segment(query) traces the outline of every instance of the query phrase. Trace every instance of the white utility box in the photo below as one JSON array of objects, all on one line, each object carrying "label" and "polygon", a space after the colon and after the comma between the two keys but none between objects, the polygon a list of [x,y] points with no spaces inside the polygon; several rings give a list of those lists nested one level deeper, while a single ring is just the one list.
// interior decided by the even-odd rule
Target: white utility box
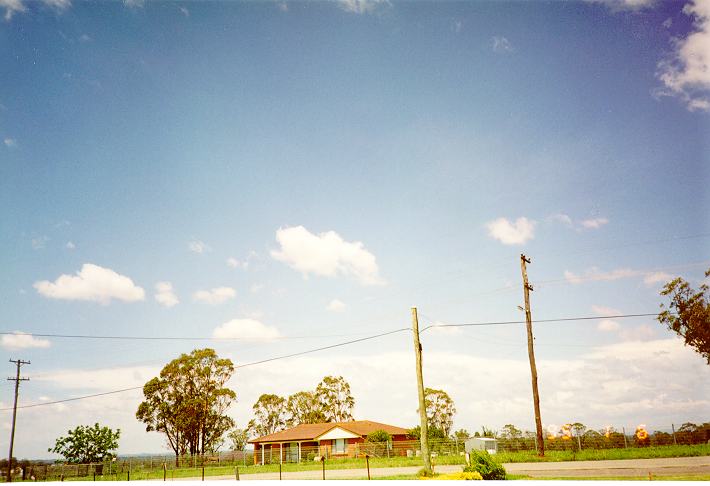
[{"label": "white utility box", "polygon": [[465,449],[467,453],[473,450],[484,450],[491,454],[495,454],[497,451],[497,440],[493,438],[478,437],[472,438],[465,441]]}]

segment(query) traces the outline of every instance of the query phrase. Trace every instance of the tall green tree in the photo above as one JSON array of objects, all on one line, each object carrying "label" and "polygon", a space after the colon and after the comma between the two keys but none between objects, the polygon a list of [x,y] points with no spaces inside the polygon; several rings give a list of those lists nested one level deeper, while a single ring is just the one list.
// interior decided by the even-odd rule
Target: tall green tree
[{"label": "tall green tree", "polygon": [[324,415],[327,422],[341,422],[353,420],[352,412],[354,407],[355,401],[351,394],[349,383],[341,376],[325,376],[316,389],[316,394],[321,404]]},{"label": "tall green tree", "polygon": [[230,443],[230,449],[233,451],[244,451],[248,443],[249,437],[248,431],[244,429],[235,428],[227,434],[227,438]]},{"label": "tall green tree", "polygon": [[507,424],[500,430],[500,437],[506,439],[515,439],[522,438],[523,434],[522,430],[518,429],[512,424]]},{"label": "tall green tree", "polygon": [[63,456],[68,463],[95,463],[102,462],[104,459],[113,457],[113,452],[119,447],[120,429],[113,430],[106,426],[102,427],[97,423],[92,426],[78,426],[73,430],[69,430],[67,436],[57,438],[53,448],[48,449],[49,452],[53,452]]},{"label": "tall green tree", "polygon": [[194,350],[189,354],[183,354],[166,365],[161,371],[159,376],[148,381],[143,389],[145,400],[139,405],[136,417],[146,424],[146,431],[156,431],[165,434],[167,442],[176,455],[176,462],[181,454],[202,454],[215,451],[221,443],[222,436],[235,425],[233,419],[225,414],[227,410],[236,398],[236,393],[225,386],[235,370],[231,360],[219,358],[212,348]]},{"label": "tall green tree", "polygon": [[249,423],[247,428],[252,435],[259,437],[283,430],[286,424],[286,401],[284,398],[274,394],[262,394],[252,408],[254,413],[254,417]]},{"label": "tall green tree", "polygon": [[322,404],[314,391],[301,391],[289,396],[286,405],[286,413],[287,415],[286,424],[289,428],[300,424],[310,424],[326,422],[326,418]]},{"label": "tall green tree", "polygon": [[425,396],[425,406],[428,425],[435,427],[443,431],[448,438],[453,422],[453,417],[456,413],[456,409],[453,401],[445,391],[425,388],[424,392]]},{"label": "tall green tree", "polygon": [[[657,316],[657,320],[682,337],[687,345],[692,347],[710,363],[710,287],[706,284],[701,284],[696,292],[689,283],[681,278],[676,278],[667,283],[661,291],[660,295],[670,297],[670,302],[667,307],[661,303],[662,312]],[[705,273],[706,277],[710,276],[710,268]]]}]

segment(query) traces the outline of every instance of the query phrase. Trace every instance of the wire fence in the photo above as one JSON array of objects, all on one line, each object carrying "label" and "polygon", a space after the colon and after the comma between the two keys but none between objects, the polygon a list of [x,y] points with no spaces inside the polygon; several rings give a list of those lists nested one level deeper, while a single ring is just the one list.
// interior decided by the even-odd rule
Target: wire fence
[{"label": "wire fence", "polygon": [[[279,471],[279,478],[283,467],[297,470],[357,467],[364,467],[364,458],[375,467],[407,465],[418,465],[421,461],[421,446],[418,438],[377,443],[357,442],[338,447],[334,443],[307,445],[295,443],[267,444],[254,450],[232,451],[210,454],[176,457],[172,455],[121,457],[103,463],[89,464],[76,464],[21,461],[13,467],[13,480],[46,481],[60,481],[72,479],[96,480],[175,479],[183,477],[198,478],[202,475],[232,475],[239,479],[239,472]],[[699,426],[693,424],[665,427],[608,427],[599,430],[585,429],[568,425],[545,429],[545,451],[573,451],[694,445],[710,443],[710,422]],[[429,443],[431,454],[437,464],[465,464],[466,437],[431,439]],[[535,435],[532,431],[508,430],[496,434],[497,453],[534,453],[537,449]],[[6,469],[2,468],[2,479],[6,479]]]}]

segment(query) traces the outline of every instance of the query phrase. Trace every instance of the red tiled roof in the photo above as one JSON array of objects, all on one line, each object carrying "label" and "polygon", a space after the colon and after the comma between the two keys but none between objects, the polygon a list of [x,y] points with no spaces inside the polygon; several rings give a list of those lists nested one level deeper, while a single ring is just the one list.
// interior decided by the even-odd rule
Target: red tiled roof
[{"label": "red tiled roof", "polygon": [[383,430],[392,435],[401,435],[409,433],[406,429],[390,425],[369,421],[351,421],[349,422],[339,422],[308,424],[302,424],[292,428],[250,440],[249,443],[275,442],[285,442],[313,440],[333,428],[338,427],[364,437],[377,430]]}]

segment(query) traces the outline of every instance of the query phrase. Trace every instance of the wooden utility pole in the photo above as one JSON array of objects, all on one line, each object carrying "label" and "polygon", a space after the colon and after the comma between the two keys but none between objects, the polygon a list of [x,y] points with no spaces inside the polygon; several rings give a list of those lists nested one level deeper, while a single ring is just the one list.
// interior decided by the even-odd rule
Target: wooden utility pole
[{"label": "wooden utility pole", "polygon": [[526,264],[532,262],[523,254],[520,255],[524,294],[527,335],[529,360],[531,369],[534,410],[536,429],[536,435],[538,447],[538,456],[544,457],[544,441],[542,429],[537,378],[537,373],[535,361],[532,328],[532,322],[530,306],[530,299],[529,292],[534,289],[528,282]]},{"label": "wooden utility pole", "polygon": [[9,361],[16,364],[16,377],[9,377],[8,380],[15,381],[15,386],[14,401],[12,422],[10,443],[7,476],[7,482],[12,482],[12,462],[14,441],[16,420],[17,406],[19,391],[19,385],[20,381],[28,381],[30,378],[20,378],[20,369],[23,364],[31,364],[30,361],[16,360],[9,359]]},{"label": "wooden utility pole", "polygon": [[425,402],[422,367],[422,349],[419,338],[419,331],[417,311],[416,307],[411,308],[412,316],[413,335],[416,361],[416,370],[418,389],[418,393],[420,420],[420,434],[421,452],[424,464],[424,471],[431,476],[432,472],[428,441],[428,429]]}]

